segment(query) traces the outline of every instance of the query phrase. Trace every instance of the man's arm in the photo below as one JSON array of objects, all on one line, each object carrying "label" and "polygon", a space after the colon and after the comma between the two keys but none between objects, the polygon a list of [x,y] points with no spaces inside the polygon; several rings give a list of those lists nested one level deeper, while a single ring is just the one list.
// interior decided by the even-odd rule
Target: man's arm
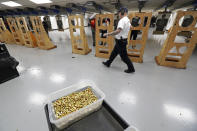
[{"label": "man's arm", "polygon": [[118,29],[112,32],[108,33],[106,33],[103,35],[104,37],[109,36],[113,36],[119,34],[122,30],[123,29],[119,28]]}]

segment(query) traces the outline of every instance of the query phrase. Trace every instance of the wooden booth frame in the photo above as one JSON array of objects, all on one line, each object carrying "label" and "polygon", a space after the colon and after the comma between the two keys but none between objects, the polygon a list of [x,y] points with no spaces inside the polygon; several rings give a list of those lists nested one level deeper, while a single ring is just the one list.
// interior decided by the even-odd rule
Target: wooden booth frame
[{"label": "wooden booth frame", "polygon": [[[136,12],[134,13],[129,14],[129,20],[130,18],[131,22],[134,17],[139,17],[141,22],[140,22],[139,26],[136,27],[132,27],[132,28],[129,33],[128,38],[128,44],[127,49],[129,58],[134,62],[143,63],[143,59],[144,51],[146,44],[147,41],[149,28],[152,15],[151,11],[150,13],[142,13]],[[132,30],[137,30],[142,31],[142,39],[140,40],[130,40],[130,38]],[[146,25],[144,27],[144,22],[146,16],[148,18],[147,21]],[[141,48],[140,49],[136,49],[136,45],[139,44],[141,45]],[[132,49],[130,48],[132,45]]]},{"label": "wooden booth frame", "polygon": [[26,21],[24,17],[17,17],[15,18],[17,22],[17,23],[20,33],[21,35],[22,33],[22,36],[25,42],[25,46],[30,47],[32,48],[37,47],[37,43],[36,40],[31,31],[28,30],[30,29],[28,29]]},{"label": "wooden booth frame", "polygon": [[[82,15],[71,15],[73,16],[68,16],[69,29],[70,33],[71,40],[72,44],[72,53],[78,54],[85,55],[91,52],[91,50],[88,46],[88,44],[85,32],[84,25],[84,20]],[[74,31],[75,33],[78,29],[80,33],[78,36],[75,36]]]},{"label": "wooden booth frame", "polygon": [[[101,32],[99,31],[104,30],[106,30],[108,32],[112,32],[114,29],[114,15],[112,14],[97,14],[96,17],[96,52],[95,56],[98,57],[105,58],[109,58],[111,53],[113,49],[114,38],[111,36],[109,36],[105,38],[101,38],[100,34]],[[109,20],[107,25],[105,27],[103,24],[103,20],[104,20],[107,19]],[[100,44],[103,43],[102,45]]]},{"label": "wooden booth frame", "polygon": [[30,16],[30,20],[32,24],[34,32],[37,42],[38,47],[41,49],[45,50],[49,50],[58,47],[52,43],[49,38],[42,24],[41,18],[37,16]]},{"label": "wooden booth frame", "polygon": [[4,42],[8,44],[14,44],[15,42],[15,41],[11,33],[6,27],[2,18],[0,18],[0,42]]},{"label": "wooden booth frame", "polygon": [[[158,65],[171,67],[180,68],[186,68],[186,65],[192,53],[195,48],[197,41],[197,12],[195,11],[178,11],[177,14],[176,18],[170,31],[167,37],[161,50],[159,55],[155,57],[156,62]],[[181,31],[191,31],[192,33],[192,35],[188,43],[176,43],[175,40],[176,37],[179,32],[183,32]],[[179,20],[186,15],[190,15],[194,18],[192,23],[188,26],[187,27],[183,27],[179,25]],[[185,53],[181,53],[180,50],[183,47],[187,49],[183,52]],[[175,53],[170,52],[173,48],[177,50],[176,51]]]},{"label": "wooden booth frame", "polygon": [[23,38],[23,35],[20,30],[18,26],[15,18],[14,17],[11,17],[7,18],[7,21],[12,34],[16,44],[21,45],[25,45],[25,42]]}]

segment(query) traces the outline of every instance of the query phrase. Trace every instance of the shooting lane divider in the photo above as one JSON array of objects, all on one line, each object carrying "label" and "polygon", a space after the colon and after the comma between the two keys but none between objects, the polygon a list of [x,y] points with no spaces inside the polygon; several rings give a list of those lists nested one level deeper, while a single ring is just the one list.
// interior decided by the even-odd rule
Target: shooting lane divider
[{"label": "shooting lane divider", "polygon": [[37,47],[37,43],[36,40],[31,31],[30,32],[27,26],[27,24],[24,17],[16,17],[17,24],[20,31],[25,42],[25,46],[30,47],[32,48]]},{"label": "shooting lane divider", "polygon": [[[111,53],[113,49],[114,38],[111,36],[106,37],[108,38],[101,38],[100,34],[102,30],[106,30],[108,33],[113,31],[114,29],[114,15],[112,14],[97,14],[96,17],[96,33],[95,31],[96,35],[96,52],[95,56],[97,57],[104,58],[109,58]],[[103,21],[104,21],[106,20],[109,22],[105,25],[103,25]]]},{"label": "shooting lane divider", "polygon": [[15,42],[15,41],[11,33],[5,26],[4,22],[2,18],[0,18],[0,42],[4,42],[8,44],[14,44]]},{"label": "shooting lane divider", "polygon": [[[69,28],[71,38],[72,46],[72,53],[78,54],[85,55],[91,52],[91,50],[88,46],[87,40],[84,28],[84,20],[82,15],[71,15],[73,16],[68,16]],[[74,32],[78,33],[77,32],[78,28],[80,33],[78,36],[75,36]]]},{"label": "shooting lane divider", "polygon": [[24,42],[23,36],[20,30],[17,25],[16,20],[14,17],[9,17],[8,19],[7,17],[7,21],[10,29],[14,38],[16,44],[21,45],[25,45],[25,40]]},{"label": "shooting lane divider", "polygon": [[[144,51],[146,44],[147,41],[149,28],[152,15],[151,11],[150,13],[142,13],[136,12],[134,13],[129,14],[129,19],[132,21],[133,18],[138,17],[139,17],[141,22],[140,23],[137,27],[132,27],[132,28],[129,32],[128,38],[128,42],[127,49],[129,58],[134,62],[141,63],[143,63],[143,59]],[[142,35],[140,40],[136,39],[138,40],[130,40],[130,38],[132,30],[135,30],[142,31]],[[136,49],[136,45],[138,44],[141,45],[140,49]],[[147,18],[147,20],[146,24],[144,24],[145,18]],[[131,47],[133,48],[130,48]]]},{"label": "shooting lane divider", "polygon": [[[196,11],[178,11],[177,14],[176,18],[168,35],[161,50],[159,55],[155,57],[155,60],[158,65],[172,67],[177,68],[181,68],[185,69],[186,67],[186,65],[192,53],[195,48],[197,41],[197,26],[196,28],[197,22],[197,15]],[[183,32],[181,31],[188,31],[192,32],[192,35],[188,42],[182,43],[177,43],[176,44],[175,39],[179,32]],[[187,16],[189,15],[193,17],[193,21],[189,26],[185,27],[180,26],[179,23],[182,17]],[[185,48],[185,50],[182,54],[180,51],[181,48]],[[176,52],[174,53],[171,52],[172,49],[176,49]]]},{"label": "shooting lane divider", "polygon": [[32,24],[36,40],[37,40],[37,44],[39,48],[44,50],[48,50],[58,47],[52,43],[49,38],[42,24],[41,18],[37,16],[30,16],[30,20]]}]

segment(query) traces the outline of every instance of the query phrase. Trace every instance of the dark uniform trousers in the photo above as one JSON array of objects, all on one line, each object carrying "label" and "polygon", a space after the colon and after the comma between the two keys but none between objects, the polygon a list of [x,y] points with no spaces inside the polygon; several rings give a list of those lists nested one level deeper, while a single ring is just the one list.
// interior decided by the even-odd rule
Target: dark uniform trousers
[{"label": "dark uniform trousers", "polygon": [[133,40],[136,40],[137,39],[138,31],[139,30],[132,30],[130,37],[130,39],[131,41],[133,36]]},{"label": "dark uniform trousers", "polygon": [[115,39],[116,40],[116,44],[112,52],[108,61],[106,61],[108,62],[106,63],[110,65],[116,57],[118,54],[119,54],[123,62],[127,64],[129,70],[135,71],[134,67],[131,61],[128,56],[127,51],[127,46],[126,48],[127,44],[127,39],[119,39],[121,40]]}]

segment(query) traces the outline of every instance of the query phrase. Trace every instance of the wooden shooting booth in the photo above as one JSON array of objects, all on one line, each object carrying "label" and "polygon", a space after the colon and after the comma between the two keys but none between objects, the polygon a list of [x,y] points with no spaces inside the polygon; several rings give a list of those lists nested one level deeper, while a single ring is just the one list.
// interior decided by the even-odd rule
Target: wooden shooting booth
[{"label": "wooden shooting booth", "polygon": [[23,39],[25,42],[25,46],[35,48],[33,47],[37,47],[37,42],[34,35],[33,35],[31,31],[30,32],[27,26],[27,24],[24,17],[17,17],[15,18],[20,32],[20,34],[22,34]]},{"label": "wooden shooting booth", "polygon": [[2,18],[0,18],[0,42],[4,42],[8,44],[14,44],[15,42],[15,41],[11,33],[6,27]]},{"label": "wooden shooting booth", "polygon": [[23,39],[23,35],[18,26],[15,18],[14,17],[11,17],[7,18],[7,21],[12,34],[14,38],[16,44],[21,45],[25,45],[25,40]]},{"label": "wooden shooting booth", "polygon": [[[144,51],[146,44],[148,36],[148,32],[149,28],[152,15],[152,13],[141,13],[135,12],[137,13],[133,13],[129,14],[129,19],[131,20],[131,24],[134,18],[138,18],[141,20],[139,20],[140,22],[138,26],[134,27],[133,26],[129,33],[128,38],[128,44],[127,49],[129,58],[134,62],[143,63],[143,59]],[[140,31],[142,32],[141,37],[141,39],[138,39],[134,40],[130,39],[131,33],[134,30]]]},{"label": "wooden shooting booth", "polygon": [[[158,65],[165,66],[173,67],[178,68],[185,68],[190,56],[191,56],[193,51],[195,48],[197,41],[197,12],[195,11],[178,11],[177,14],[176,18],[170,31],[167,37],[161,50],[159,55],[155,57],[156,62]],[[190,31],[192,34],[191,39],[190,37],[189,41],[181,43],[178,43],[175,41],[177,36],[179,32],[183,32],[181,31]],[[182,24],[180,24],[181,19],[185,16],[187,16],[188,15],[193,17],[193,22],[189,25],[187,27],[183,27]],[[184,49],[185,50],[181,52],[182,49]]]},{"label": "wooden shooting booth", "polygon": [[30,16],[30,20],[33,27],[35,37],[36,37],[38,47],[41,49],[45,50],[49,50],[58,47],[52,43],[49,38],[42,24],[41,18],[37,16]]},{"label": "wooden shooting booth", "polygon": [[107,38],[102,37],[103,33],[103,31],[108,32],[112,32],[114,29],[114,15],[112,14],[97,14],[96,17],[96,52],[95,56],[98,57],[105,58],[109,58],[111,53],[113,49],[114,38],[111,36],[105,37]]},{"label": "wooden shooting booth", "polygon": [[[84,20],[82,15],[74,15],[72,16],[68,16],[69,28],[71,38],[72,46],[72,53],[78,54],[85,55],[91,52],[91,50],[88,46],[88,44],[84,28]],[[79,33],[79,35],[76,34]]]}]

